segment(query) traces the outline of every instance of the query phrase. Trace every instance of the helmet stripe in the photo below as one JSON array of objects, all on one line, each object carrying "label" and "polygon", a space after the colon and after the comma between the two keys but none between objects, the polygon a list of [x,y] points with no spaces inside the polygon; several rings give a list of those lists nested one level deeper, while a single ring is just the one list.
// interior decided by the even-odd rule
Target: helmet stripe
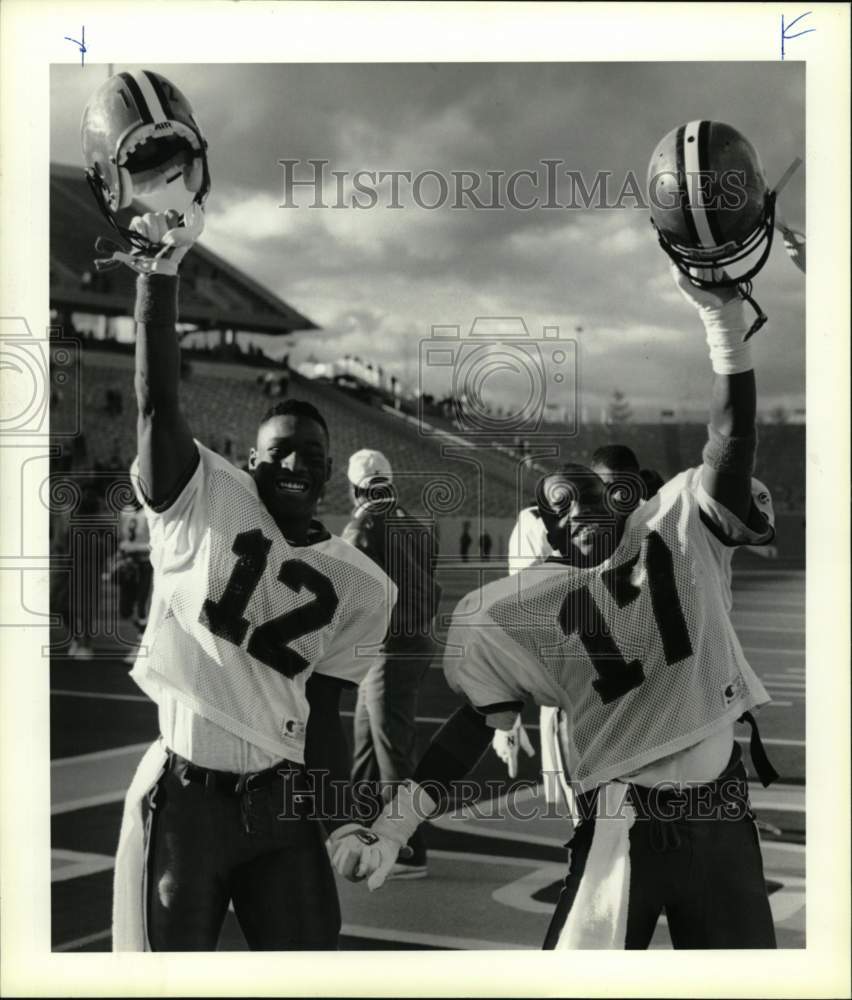
[{"label": "helmet stripe", "polygon": [[698,175],[706,167],[706,157],[702,160],[701,154],[700,131],[704,122],[696,120],[688,123],[684,129],[684,159],[688,186],[695,194],[695,200],[690,202],[692,219],[701,245],[706,248],[712,248],[717,245],[709,224],[704,199],[704,194]]},{"label": "helmet stripe", "polygon": [[166,121],[167,117],[159,98],[148,77],[144,72],[138,72],[134,77],[151,113],[153,122],[158,123]]},{"label": "helmet stripe", "polygon": [[159,78],[152,72],[146,70],[142,72],[150,83],[159,101],[165,115],[169,120],[174,118],[171,104],[162,87]]},{"label": "helmet stripe", "polygon": [[[712,122],[705,120],[700,123],[698,136],[699,162],[703,165],[703,169],[709,171],[711,167],[709,147]],[[705,208],[707,223],[714,242],[718,247],[726,243],[720,222],[718,203]],[[718,192],[720,178],[713,176],[712,189]]]},{"label": "helmet stripe", "polygon": [[676,140],[676,163],[679,201],[690,240],[693,245],[697,244],[699,238],[694,224],[690,202],[684,138],[687,126],[680,126],[677,131]]},{"label": "helmet stripe", "polygon": [[137,82],[131,74],[127,72],[121,72],[119,75],[125,84],[132,97],[141,120],[143,124],[149,124],[153,122],[153,118],[150,110]]}]

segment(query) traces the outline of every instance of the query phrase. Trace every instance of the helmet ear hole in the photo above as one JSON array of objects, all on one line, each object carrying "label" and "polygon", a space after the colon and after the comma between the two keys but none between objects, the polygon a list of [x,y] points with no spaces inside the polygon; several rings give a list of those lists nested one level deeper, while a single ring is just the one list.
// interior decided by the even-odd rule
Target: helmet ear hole
[{"label": "helmet ear hole", "polygon": [[189,164],[186,164],[183,169],[184,184],[187,190],[193,193],[197,193],[202,187],[204,173],[202,160],[200,156],[194,156]]},{"label": "helmet ear hole", "polygon": [[201,201],[207,194],[211,185],[206,162],[206,143],[187,99],[173,83],[153,71],[141,70],[114,74],[94,92],[84,110],[81,123],[81,143],[93,194],[109,222],[127,240],[135,246],[138,236],[116,222],[116,213],[129,207],[136,197],[159,194],[175,181],[183,180],[187,189]]},{"label": "helmet ear hole", "polygon": [[124,167],[121,166],[117,168],[118,176],[118,191],[114,193],[111,197],[118,201],[115,210],[123,209],[130,206],[133,200],[134,195],[133,182],[130,172]]}]

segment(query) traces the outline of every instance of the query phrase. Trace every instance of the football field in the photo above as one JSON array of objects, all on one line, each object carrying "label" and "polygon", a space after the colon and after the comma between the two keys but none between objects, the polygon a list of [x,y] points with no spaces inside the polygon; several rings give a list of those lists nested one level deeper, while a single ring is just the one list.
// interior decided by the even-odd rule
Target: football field
[{"label": "football field", "polygon": [[[539,758],[522,758],[519,778],[526,779],[507,804],[505,769],[489,749],[472,776],[493,790],[489,808],[447,815],[428,827],[429,875],[425,880],[392,882],[373,895],[363,886],[339,881],[344,926],[341,946],[347,949],[539,949],[564,875],[570,825],[537,809]],[[118,837],[123,797],[138,760],[157,734],[155,706],[130,681],[123,648],[97,646],[94,660],[54,659],[51,677],[52,945],[58,951],[109,951],[113,855]],[[774,700],[760,712],[761,735],[781,780],[767,790],[752,782],[752,800],[761,828],[765,870],[780,948],[802,948],[805,944],[805,579],[804,571],[767,566],[765,561],[745,554],[735,559],[733,620],[748,658]],[[418,751],[458,704],[436,662],[421,687],[418,721]],[[441,574],[444,613],[465,593],[504,572],[498,563],[447,567]],[[237,950],[246,948],[236,921],[229,913],[219,949]],[[537,750],[537,708],[528,707],[523,718]],[[664,918],[658,927],[652,947],[671,947]],[[747,744],[748,727],[738,727],[738,738]],[[354,696],[347,696],[346,715],[351,718]]]}]

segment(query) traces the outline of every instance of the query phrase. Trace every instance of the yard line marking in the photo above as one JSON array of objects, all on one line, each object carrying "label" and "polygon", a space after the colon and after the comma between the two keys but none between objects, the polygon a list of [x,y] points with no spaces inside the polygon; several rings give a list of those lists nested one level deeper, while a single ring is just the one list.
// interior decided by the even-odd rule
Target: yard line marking
[{"label": "yard line marking", "polygon": [[[472,817],[462,818],[445,814],[430,820],[431,824],[445,830],[454,831],[468,835],[481,836],[492,839],[539,845],[563,849],[570,831],[571,821],[567,816],[561,818],[564,823],[568,824],[569,830],[564,837],[552,837],[536,834],[521,834],[516,831],[502,831],[488,827],[483,824],[476,824]],[[458,858],[464,860],[471,857],[481,857],[477,855],[470,855],[464,852],[441,852],[448,856],[452,854],[457,854]],[[475,827],[475,831],[458,829],[459,823]],[[511,863],[518,864],[519,859],[505,859]],[[429,849],[429,855],[440,853]],[[528,867],[531,862],[527,860],[523,865]],[[483,857],[501,857],[493,855],[484,855]],[[552,862],[541,861],[542,866]]]},{"label": "yard line marking", "polygon": [[[762,736],[761,741],[764,745],[775,746],[783,746],[803,748],[806,746],[806,741],[798,739],[776,738],[763,738]],[[750,737],[735,737],[735,741],[745,744],[750,744]]]},{"label": "yard line marking", "polygon": [[[761,742],[767,746],[792,746],[805,748],[806,740],[766,737],[761,736]],[[440,725],[446,722],[446,718],[423,716],[417,716],[415,720],[418,723]],[[530,722],[524,722],[524,729],[537,731],[541,728],[538,723]],[[750,742],[750,737],[735,737],[736,741],[746,744]],[[344,716],[352,717],[354,712],[347,710],[343,710],[339,713]],[[791,702],[781,701],[773,701],[772,704],[790,706]]]},{"label": "yard line marking", "polygon": [[150,698],[145,695],[126,694],[102,692],[92,692],[67,689],[51,689],[50,694],[60,696],[105,700],[110,700],[136,702],[146,702],[153,705],[154,703]]},{"label": "yard line marking", "polygon": [[443,949],[466,950],[537,950],[539,946],[525,945],[472,938],[456,937],[394,929],[378,928],[354,924],[344,924],[341,929],[341,935],[411,944],[423,944]]},{"label": "yard line marking", "polygon": [[51,807],[51,815],[57,815],[81,810],[95,806],[110,804],[121,801],[125,798],[127,788],[119,790],[113,790],[92,796],[55,803]]},{"label": "yard line marking", "polygon": [[56,952],[64,952],[73,950],[111,937],[111,929],[97,932],[55,946],[51,949]]},{"label": "yard line marking", "polygon": [[752,654],[757,653],[771,655],[791,655],[804,657],[806,650],[792,650],[788,648],[773,648],[742,646],[744,652]]},{"label": "yard line marking", "polygon": [[734,620],[733,622],[735,630],[749,632],[768,632],[784,634],[795,634],[804,635],[806,631],[802,628],[786,628],[778,626],[762,625],[749,625],[743,622]]},{"label": "yard line marking", "polygon": [[[357,924],[342,924],[341,935],[353,937],[410,944],[420,944],[442,949],[461,950],[534,950],[534,946],[527,946],[511,943],[471,938],[437,935],[419,932],[373,927]],[[54,951],[66,952],[109,938],[112,930],[105,930],[55,946]]]},{"label": "yard line marking", "polygon": [[125,755],[135,754],[143,752],[154,742],[150,740],[143,743],[133,744],[115,748],[55,759],[51,761],[51,768],[55,768],[107,759]]},{"label": "yard line marking", "polygon": [[114,867],[114,857],[107,855],[67,850],[51,849],[51,861],[60,863],[54,869],[52,864],[51,879],[52,883],[69,880],[109,870]]},{"label": "yard line marking", "polygon": [[732,611],[732,616],[743,615],[758,615],[762,617],[805,618],[805,611],[799,612],[781,611],[777,612],[761,609],[750,609],[743,607],[736,601],[735,606]]},{"label": "yard line marking", "polygon": [[733,573],[734,579],[741,578],[771,578],[786,579],[803,578],[807,570],[789,569],[740,570],[735,569]]}]

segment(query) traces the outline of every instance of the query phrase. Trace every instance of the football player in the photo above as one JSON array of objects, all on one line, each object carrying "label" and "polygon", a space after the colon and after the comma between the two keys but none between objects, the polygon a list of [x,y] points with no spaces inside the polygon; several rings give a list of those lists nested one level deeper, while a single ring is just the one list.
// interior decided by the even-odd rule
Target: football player
[{"label": "football player", "polygon": [[[465,775],[491,740],[490,728],[511,728],[526,699],[564,709],[571,721],[565,751],[582,818],[570,842],[569,871],[545,941],[545,948],[645,948],[664,909],[677,948],[774,948],[775,936],[742,754],[732,735],[735,721],[770,699],[747,662],[729,618],[719,553],[729,547],[770,542],[774,530],[752,500],[751,477],[756,445],[756,390],[742,293],[732,287],[700,289],[679,269],[674,280],[703,320],[714,371],[710,421],[702,464],[675,477],[649,502],[629,512],[592,470],[575,464],[541,481],[537,502],[557,556],[514,577],[494,582],[461,600],[449,632],[444,667],[449,683],[469,700],[440,728],[410,781],[371,828],[376,840],[371,846],[348,834],[335,847],[335,865],[367,877],[371,890],[381,885],[397,853],[421,820],[445,808],[454,782]],[[765,784],[776,778],[753,730],[752,760]]]},{"label": "football player", "polygon": [[[154,587],[147,628],[131,676],[158,705],[160,736],[141,762],[126,799],[116,865],[112,943],[115,950],[214,950],[230,903],[251,949],[335,949],[341,921],[336,886],[321,827],[320,791],[331,792],[331,777],[348,782],[349,758],[337,708],[341,684],[359,682],[375,660],[388,626],[397,590],[373,560],[328,532],[314,516],[331,471],[329,432],[322,415],[310,404],[292,399],[277,404],[261,418],[246,473],[195,440],[179,399],[180,354],[177,335],[179,264],[203,229],[202,208],[194,203],[179,226],[177,212],[149,213],[130,224],[146,248],[114,255],[138,271],[135,311],[138,455],[131,473],[149,524]],[[346,808],[331,801],[326,810],[336,814]],[[320,789],[311,778],[327,777]]]},{"label": "football player", "polygon": [[[559,748],[559,729],[567,726],[566,714],[554,707],[542,706],[539,713],[542,774],[545,799],[548,803],[561,804],[567,808],[569,814],[573,814],[573,798],[564,761]],[[546,525],[536,504],[521,510],[509,540],[509,574],[513,575],[530,566],[544,561],[555,552],[548,539]],[[642,496],[650,496],[643,473],[658,475],[647,470],[640,470],[638,461],[632,449],[619,443],[597,448],[591,458],[591,468],[607,485],[621,481],[623,489],[639,503],[640,484],[635,479],[636,475],[642,476]],[[530,757],[535,753],[519,715],[511,731],[496,729],[492,739],[492,749],[505,764],[510,778],[516,777],[519,752],[523,750]],[[563,743],[568,734],[562,733]]]}]

